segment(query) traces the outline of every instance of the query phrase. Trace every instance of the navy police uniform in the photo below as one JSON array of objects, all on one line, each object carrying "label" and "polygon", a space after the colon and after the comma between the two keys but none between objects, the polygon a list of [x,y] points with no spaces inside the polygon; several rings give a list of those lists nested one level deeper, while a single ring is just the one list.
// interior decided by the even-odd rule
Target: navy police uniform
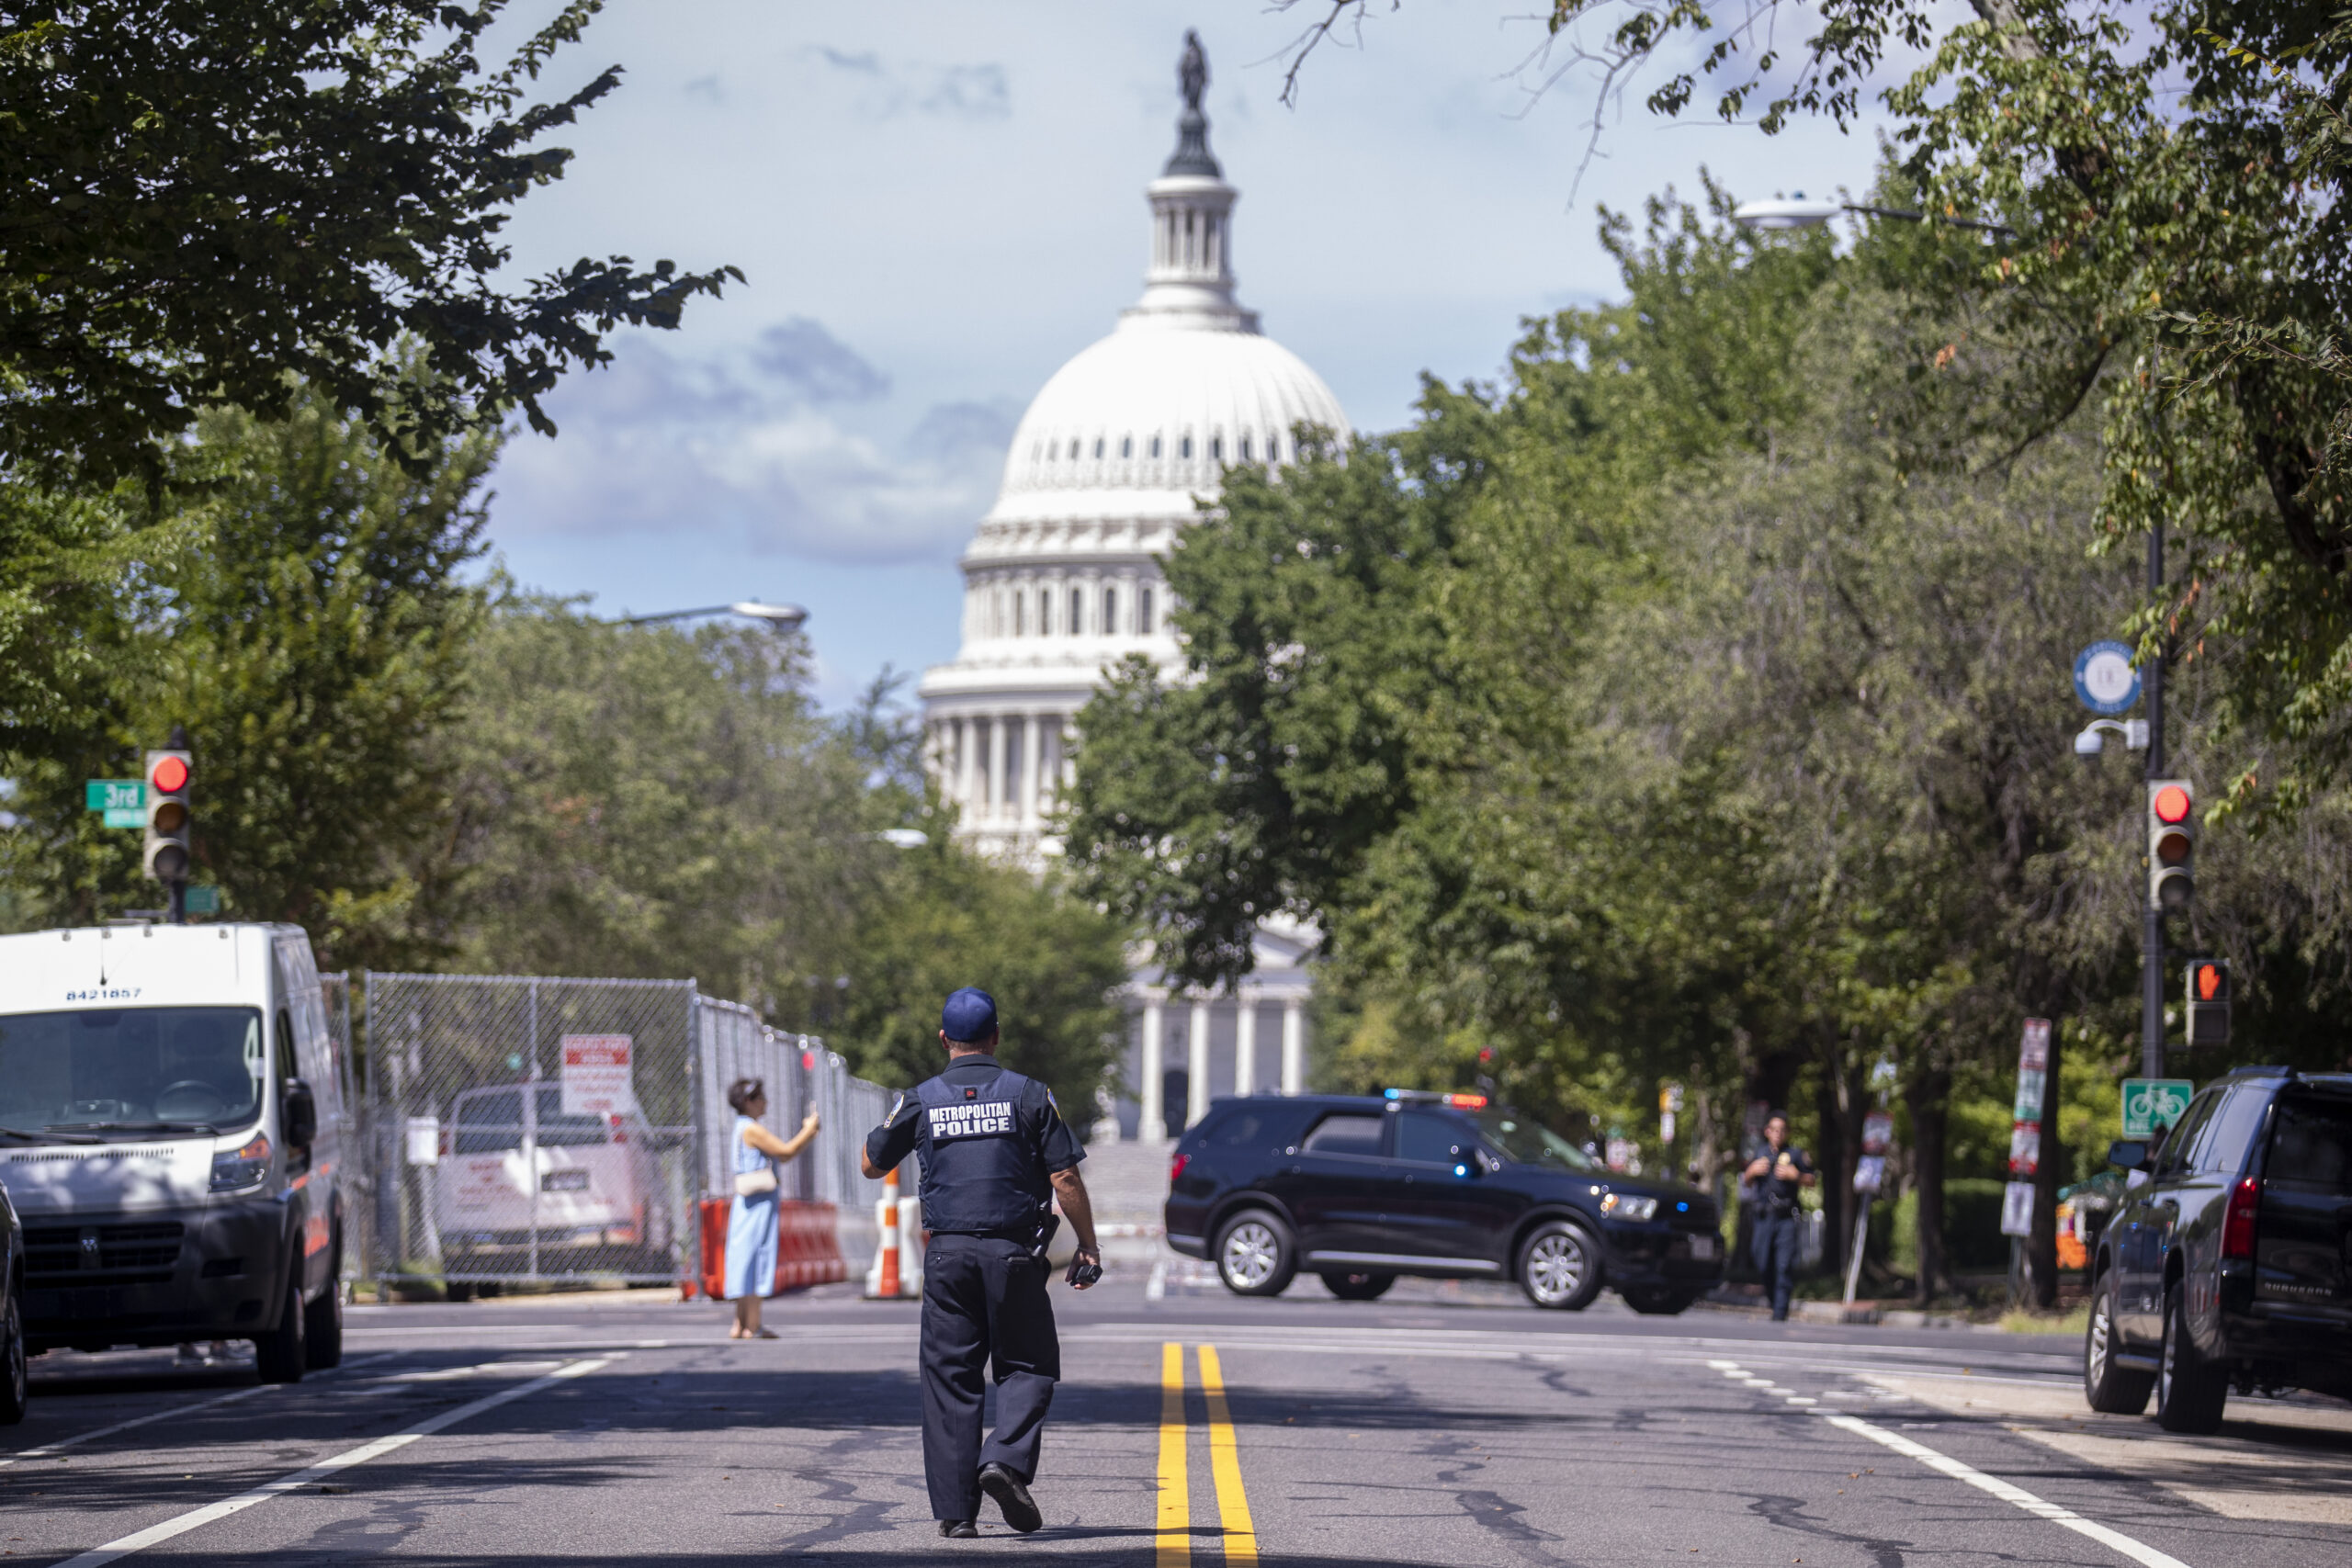
[{"label": "navy police uniform", "polygon": [[[893,1169],[911,1153],[920,1156],[922,1220],[931,1235],[924,1258],[922,1349],[924,1468],[935,1518],[967,1521],[977,1515],[980,1492],[975,1476],[987,1464],[1002,1464],[1025,1484],[1035,1480],[1044,1425],[1059,1373],[1058,1343],[1047,1294],[1043,1241],[1051,1224],[1051,1175],[1077,1168],[1084,1155],[1043,1085],[1001,1066],[991,1055],[961,1057],[900,1100],[865,1144],[867,1156],[876,1169]],[[983,1367],[992,1358],[997,1393],[996,1428],[983,1440]]]}]

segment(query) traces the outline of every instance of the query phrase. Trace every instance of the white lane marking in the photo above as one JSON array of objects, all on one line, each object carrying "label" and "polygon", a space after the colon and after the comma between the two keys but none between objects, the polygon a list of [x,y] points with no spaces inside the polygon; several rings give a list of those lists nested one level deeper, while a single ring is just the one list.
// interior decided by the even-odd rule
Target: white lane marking
[{"label": "white lane marking", "polygon": [[1168,1264],[1165,1258],[1156,1259],[1146,1287],[1145,1297],[1147,1301],[1159,1301],[1164,1299],[1168,1275]]},{"label": "white lane marking", "polygon": [[[1816,1409],[1813,1413],[1829,1425],[1870,1439],[2043,1519],[2059,1524],[2104,1545],[2146,1568],[2188,1568],[2185,1562],[2117,1530],[2079,1515],[1893,1431],[1851,1416]],[[1737,1363],[1712,1363],[1730,1376],[1738,1375]],[[1793,1405],[1814,1405],[1815,1400],[1792,1396],[1787,1402]]]},{"label": "white lane marking", "polygon": [[245,1388],[215,1398],[179,1405],[69,1437],[0,1460],[0,1466],[49,1457],[72,1447],[140,1427],[247,1399],[286,1385],[263,1384]]},{"label": "white lane marking", "polygon": [[2188,1568],[2181,1561],[2110,1528],[2089,1519],[1896,1433],[1853,1416],[1826,1413],[1822,1416],[1830,1425],[1872,1440],[2036,1516],[2058,1524],[2105,1545],[2146,1568]]},{"label": "white lane marking", "polygon": [[[250,1398],[285,1385],[262,1384],[241,1389],[215,1398],[182,1404],[60,1439],[0,1459],[0,1468],[23,1461],[51,1457],[60,1451],[113,1434]],[[390,1352],[350,1360],[337,1371],[346,1371],[392,1358]]]},{"label": "white lane marking", "polygon": [[401,1431],[383,1437],[232,1497],[177,1516],[72,1558],[58,1568],[96,1568],[219,1519],[233,1516],[289,1491],[390,1453],[472,1416],[610,1364],[611,1357],[575,1361],[556,1371],[424,1420]]}]

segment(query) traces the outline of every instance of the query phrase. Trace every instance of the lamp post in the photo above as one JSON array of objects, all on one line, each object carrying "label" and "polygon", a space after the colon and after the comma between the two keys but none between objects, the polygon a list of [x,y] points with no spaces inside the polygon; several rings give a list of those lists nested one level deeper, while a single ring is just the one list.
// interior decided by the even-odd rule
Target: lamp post
[{"label": "lamp post", "polygon": [[624,617],[617,625],[639,626],[719,615],[732,615],[763,622],[778,633],[797,630],[808,619],[808,612],[801,606],[786,604],[770,604],[755,601],[742,601],[726,604]]},{"label": "lamp post", "polygon": [[1834,200],[1806,198],[1801,190],[1792,197],[1746,202],[1734,210],[1733,220],[1748,229],[1778,231],[1817,226],[1849,212],[1909,222],[1941,223],[2016,238],[2016,231],[2004,224],[1957,217],[1940,217],[1922,212]]}]

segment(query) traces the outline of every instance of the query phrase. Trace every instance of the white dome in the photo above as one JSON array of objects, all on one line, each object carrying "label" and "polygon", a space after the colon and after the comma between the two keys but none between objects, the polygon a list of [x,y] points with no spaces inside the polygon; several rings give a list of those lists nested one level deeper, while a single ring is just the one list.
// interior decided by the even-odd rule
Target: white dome
[{"label": "white dome", "polygon": [[[1152,216],[1151,258],[1143,296],[1110,333],[1069,359],[1037,393],[1015,431],[998,498],[961,559],[966,583],[961,647],[954,662],[931,668],[922,682],[931,771],[959,812],[959,835],[989,851],[1033,866],[1058,850],[1048,836],[1053,798],[1068,781],[1073,722],[1111,667],[1140,653],[1173,675],[1183,661],[1161,563],[1179,536],[1220,492],[1228,468],[1295,463],[1301,427],[1347,434],[1346,415],[1329,389],[1298,356],[1260,333],[1257,317],[1236,299],[1230,223],[1238,196],[1212,156],[1190,66],[1178,149],[1146,191]],[[1186,58],[1205,71],[1189,37]]]},{"label": "white dome", "polygon": [[1194,494],[1215,497],[1227,465],[1295,460],[1295,429],[1304,424],[1344,434],[1347,417],[1323,380],[1290,350],[1251,330],[1183,325],[1138,313],[1067,363],[1041,390],[1016,428],[992,524],[1192,513]]}]

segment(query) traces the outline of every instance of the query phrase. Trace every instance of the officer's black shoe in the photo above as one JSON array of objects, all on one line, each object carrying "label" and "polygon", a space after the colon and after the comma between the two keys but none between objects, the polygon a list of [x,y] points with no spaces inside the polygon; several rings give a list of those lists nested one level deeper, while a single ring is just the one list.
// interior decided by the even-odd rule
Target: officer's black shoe
[{"label": "officer's black shoe", "polygon": [[939,1532],[942,1537],[951,1539],[976,1539],[978,1534],[975,1520],[954,1520],[943,1519],[939,1522]]},{"label": "officer's black shoe", "polygon": [[991,1463],[979,1469],[977,1479],[981,1489],[998,1504],[1006,1524],[1021,1534],[1032,1532],[1042,1527],[1042,1516],[1024,1483],[1001,1463]]}]

